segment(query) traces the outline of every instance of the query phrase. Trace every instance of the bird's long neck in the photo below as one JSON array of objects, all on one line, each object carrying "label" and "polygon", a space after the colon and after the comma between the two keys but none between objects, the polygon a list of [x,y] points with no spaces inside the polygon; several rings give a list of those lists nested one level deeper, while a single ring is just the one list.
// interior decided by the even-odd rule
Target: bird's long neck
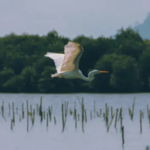
[{"label": "bird's long neck", "polygon": [[88,77],[82,76],[81,80],[82,79],[85,81],[90,81],[94,80]]},{"label": "bird's long neck", "polygon": [[91,71],[90,73],[89,71],[88,77],[86,77],[83,75],[82,74],[82,79],[85,81],[92,81],[94,78],[95,72]]}]

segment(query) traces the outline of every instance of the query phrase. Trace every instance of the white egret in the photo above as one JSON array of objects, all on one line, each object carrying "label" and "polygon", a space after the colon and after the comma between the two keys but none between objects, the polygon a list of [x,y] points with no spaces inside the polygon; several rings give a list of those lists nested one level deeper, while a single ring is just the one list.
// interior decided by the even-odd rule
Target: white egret
[{"label": "white egret", "polygon": [[65,45],[64,50],[65,54],[56,53],[48,52],[47,53],[45,56],[50,58],[53,59],[56,67],[57,72],[56,74],[52,74],[51,77],[66,78],[70,79],[79,78],[86,81],[92,81],[94,79],[94,75],[101,73],[108,73],[108,71],[104,71],[94,70],[90,72],[89,71],[88,77],[85,77],[79,69],[79,61],[81,56],[84,51],[84,50],[79,44],[75,42],[69,41],[67,45]]}]

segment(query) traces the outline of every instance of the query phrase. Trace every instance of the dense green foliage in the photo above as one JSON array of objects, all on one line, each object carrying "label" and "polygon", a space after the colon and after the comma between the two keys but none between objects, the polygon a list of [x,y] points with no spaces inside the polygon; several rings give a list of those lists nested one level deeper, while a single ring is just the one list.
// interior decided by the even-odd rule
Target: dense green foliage
[{"label": "dense green foliage", "polygon": [[54,52],[63,53],[64,49],[64,45],[70,40],[64,37],[59,36],[57,32],[53,31],[49,32],[46,36],[30,35],[26,34],[22,35],[18,35],[12,34],[0,38],[0,92],[18,92],[37,93],[41,92],[46,93],[81,92],[150,92],[150,40],[143,40],[138,33],[129,28],[125,30],[123,29],[119,30],[115,37],[116,38],[109,38],[101,37],[94,39],[91,37],[79,36],[72,40],[78,42],[84,47],[84,52],[80,61],[79,67],[82,71],[85,76],[93,69],[107,70],[111,73],[105,74],[96,75],[94,80],[91,82],[86,82],[79,79],[70,79],[70,80],[55,78],[51,78],[51,74],[56,72],[53,60],[43,56],[48,52]]}]

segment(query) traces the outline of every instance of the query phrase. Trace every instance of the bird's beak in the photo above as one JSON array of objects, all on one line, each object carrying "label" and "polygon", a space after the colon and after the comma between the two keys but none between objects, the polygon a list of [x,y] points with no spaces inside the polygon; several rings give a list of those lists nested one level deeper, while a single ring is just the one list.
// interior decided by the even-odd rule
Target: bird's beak
[{"label": "bird's beak", "polygon": [[107,71],[98,71],[101,73],[110,73]]}]

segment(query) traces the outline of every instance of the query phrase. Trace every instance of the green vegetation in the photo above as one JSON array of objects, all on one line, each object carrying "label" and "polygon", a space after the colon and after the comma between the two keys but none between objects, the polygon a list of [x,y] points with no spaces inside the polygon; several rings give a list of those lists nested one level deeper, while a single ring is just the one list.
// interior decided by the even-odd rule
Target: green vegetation
[{"label": "green vegetation", "polygon": [[52,60],[43,56],[48,52],[64,53],[64,46],[69,40],[69,38],[59,36],[57,32],[53,31],[49,32],[46,36],[32,35],[25,34],[21,35],[10,34],[0,38],[0,92],[14,92],[37,93],[53,93],[86,92],[150,92],[150,40],[146,40],[142,39],[138,32],[133,31],[133,30],[129,28],[125,30],[123,29],[118,31],[114,38],[109,38],[101,37],[94,39],[91,37],[79,36],[72,40],[81,44],[84,48],[84,52],[80,61],[79,67],[82,71],[85,76],[87,76],[88,72],[93,69],[107,70],[111,73],[97,75],[95,79],[91,82],[86,82],[79,79],[70,79],[70,80],[55,78],[51,78],[51,74],[55,73],[56,71],[53,60]]}]

